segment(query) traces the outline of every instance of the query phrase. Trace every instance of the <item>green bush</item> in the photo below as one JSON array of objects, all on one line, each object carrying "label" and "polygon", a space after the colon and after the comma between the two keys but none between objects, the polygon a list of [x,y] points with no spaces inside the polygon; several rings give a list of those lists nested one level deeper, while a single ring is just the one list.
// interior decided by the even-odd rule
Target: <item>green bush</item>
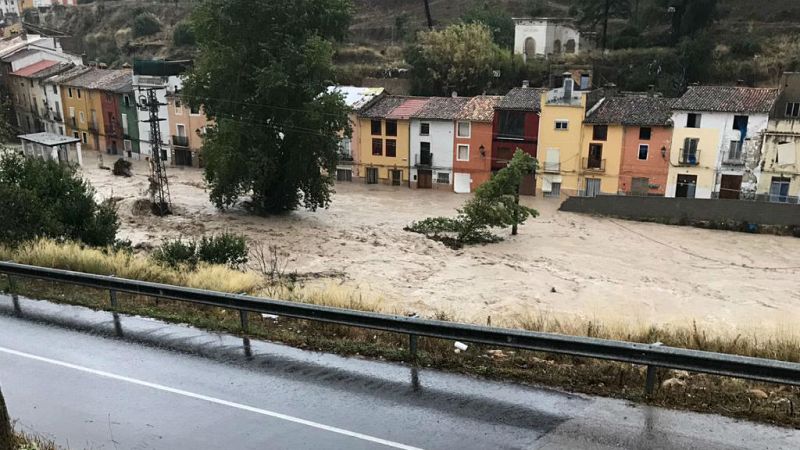
[{"label": "green bush", "polygon": [[248,262],[248,249],[246,239],[243,235],[237,235],[229,233],[223,233],[217,236],[203,237],[200,241],[197,247],[197,256],[200,261],[212,264],[227,265],[233,268],[237,268],[242,266]]},{"label": "green bush", "polygon": [[245,236],[226,233],[214,236],[203,236],[200,241],[179,239],[165,240],[159,248],[154,251],[152,258],[156,261],[170,267],[186,266],[193,270],[201,262],[211,264],[226,265],[232,268],[239,268],[248,262],[248,250]]},{"label": "green bush", "polygon": [[34,158],[26,158],[20,155],[8,153],[0,158],[0,218],[0,243],[14,245],[39,237],[80,241],[91,246],[106,246],[114,244],[119,224],[115,206],[111,203],[97,203],[94,199],[94,189],[77,174],[74,167]]},{"label": "green bush", "polygon": [[179,22],[175,27],[173,33],[173,41],[174,45],[179,46],[189,46],[194,45],[196,41],[193,30],[190,25],[186,22]]},{"label": "green bush", "polygon": [[149,36],[158,33],[161,29],[161,25],[155,16],[150,13],[141,13],[134,18],[134,34],[136,37]]}]

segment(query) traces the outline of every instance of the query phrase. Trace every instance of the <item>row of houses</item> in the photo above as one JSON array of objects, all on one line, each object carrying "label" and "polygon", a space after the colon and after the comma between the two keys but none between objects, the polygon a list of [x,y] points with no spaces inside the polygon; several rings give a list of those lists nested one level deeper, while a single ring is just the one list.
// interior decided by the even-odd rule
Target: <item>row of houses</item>
[{"label": "row of houses", "polygon": [[47,9],[55,5],[70,6],[75,6],[78,4],[78,0],[0,0],[0,15],[4,18],[10,16],[20,16],[25,10],[33,8]]},{"label": "row of houses", "polygon": [[539,159],[539,170],[527,178],[521,188],[522,194],[551,196],[572,195],[592,196],[610,194],[765,200],[797,202],[800,191],[800,74],[786,73],[777,88],[756,88],[736,86],[691,86],[681,98],[665,98],[653,92],[618,92],[613,85],[593,90],[580,74],[566,73],[557,87],[549,89],[525,86],[511,90],[506,96],[448,97],[431,98],[394,96],[373,88],[334,87],[330,90],[341,92],[352,109],[353,137],[343,140],[337,178],[340,182],[357,180],[418,188],[445,188],[462,194],[473,191],[507,163],[517,148]]},{"label": "row of houses", "polygon": [[[180,98],[181,75],[191,64],[187,61],[136,61],[133,67],[116,70],[84,66],[80,57],[63,52],[55,39],[29,35],[23,35],[0,41],[0,75],[2,83],[14,106],[14,118],[20,134],[31,135],[42,133],[69,137],[81,145],[81,151],[86,150],[138,159],[151,155],[149,111],[141,108],[142,98],[149,90],[154,90],[161,106],[158,113],[163,145],[161,158],[173,165],[201,166],[202,137],[207,125],[205,116],[200,110],[183,105]],[[43,137],[43,142],[54,142],[53,137]]]}]

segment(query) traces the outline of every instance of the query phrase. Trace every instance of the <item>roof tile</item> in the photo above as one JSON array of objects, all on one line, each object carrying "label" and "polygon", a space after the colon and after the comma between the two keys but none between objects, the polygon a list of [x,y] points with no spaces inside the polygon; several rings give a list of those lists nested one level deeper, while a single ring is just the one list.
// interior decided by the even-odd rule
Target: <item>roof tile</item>
[{"label": "roof tile", "polygon": [[587,117],[584,123],[591,124],[621,125],[640,126],[671,126],[671,108],[676,99],[639,95],[629,95],[622,97],[608,97],[595,109]]},{"label": "roof tile", "polygon": [[537,112],[541,111],[541,96],[548,90],[544,88],[531,88],[519,87],[513,89],[507,94],[503,98],[496,106],[497,109],[526,111]]},{"label": "roof tile", "polygon": [[454,120],[456,116],[470,99],[466,97],[432,97],[413,115],[414,118],[436,120]]},{"label": "roof tile", "polygon": [[491,96],[481,95],[472,98],[465,104],[456,116],[456,119],[461,120],[467,120],[477,122],[492,122],[494,117],[494,110],[497,105],[503,98],[502,96]]},{"label": "roof tile", "polygon": [[677,100],[673,107],[675,110],[692,111],[727,112],[734,113],[768,113],[772,108],[779,93],[778,89],[725,86],[691,86],[685,94]]}]

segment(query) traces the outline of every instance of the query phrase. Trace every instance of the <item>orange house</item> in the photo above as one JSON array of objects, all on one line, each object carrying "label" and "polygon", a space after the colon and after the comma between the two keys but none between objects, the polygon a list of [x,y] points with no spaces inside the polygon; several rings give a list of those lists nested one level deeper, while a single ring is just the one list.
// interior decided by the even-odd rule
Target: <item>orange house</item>
[{"label": "orange house", "polygon": [[455,127],[455,138],[453,152],[454,192],[459,193],[471,193],[482,184],[490,179],[492,174],[492,132],[495,107],[503,97],[481,95],[470,99],[456,116]]},{"label": "orange house", "polygon": [[645,94],[638,94],[619,97],[607,97],[587,118],[585,123],[608,125],[610,130],[613,127],[623,127],[623,132],[619,176],[619,192],[627,195],[650,196],[664,196],[669,172],[669,155],[672,138],[671,108],[674,100]]}]

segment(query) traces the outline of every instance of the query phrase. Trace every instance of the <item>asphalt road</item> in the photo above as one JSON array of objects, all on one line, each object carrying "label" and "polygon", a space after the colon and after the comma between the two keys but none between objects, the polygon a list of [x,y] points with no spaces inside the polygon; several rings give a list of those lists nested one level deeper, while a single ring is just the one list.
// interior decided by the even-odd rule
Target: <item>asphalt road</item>
[{"label": "asphalt road", "polygon": [[800,448],[800,432],[718,417],[653,408],[620,401],[469,378],[429,370],[304,351],[264,342],[250,342],[250,356],[244,354],[242,339],[141,318],[121,316],[116,327],[111,314],[22,299],[23,316],[15,318],[9,297],[0,296],[0,382],[17,429],[39,433],[70,449],[514,449],[671,449]]}]

